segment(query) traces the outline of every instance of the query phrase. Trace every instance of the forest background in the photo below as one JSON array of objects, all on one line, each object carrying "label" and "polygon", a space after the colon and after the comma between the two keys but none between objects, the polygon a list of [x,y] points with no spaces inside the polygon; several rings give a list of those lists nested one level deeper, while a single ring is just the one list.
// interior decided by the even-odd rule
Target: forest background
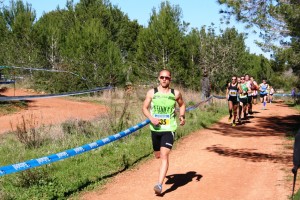
[{"label": "forest background", "polygon": [[[171,70],[173,82],[187,88],[198,91],[201,87],[200,82],[203,72],[207,70],[212,84],[212,89],[216,92],[224,91],[225,85],[233,74],[239,75],[247,73],[255,77],[258,82],[264,78],[276,89],[283,89],[287,91],[294,87],[300,88],[299,77],[300,65],[299,46],[299,1],[270,1],[246,1],[242,3],[238,1],[219,1],[220,4],[226,5],[228,9],[219,11],[224,14],[224,24],[229,17],[234,16],[239,20],[245,22],[249,28],[255,26],[262,30],[260,34],[266,43],[259,44],[263,49],[273,52],[271,58],[250,53],[245,44],[246,33],[240,33],[234,28],[227,28],[223,30],[218,30],[213,26],[197,28],[189,28],[189,23],[182,20],[182,9],[177,5],[173,5],[168,1],[162,2],[158,9],[153,9],[147,26],[142,26],[135,20],[130,20],[127,14],[106,0],[81,0],[76,4],[72,1],[67,1],[66,8],[53,11],[44,14],[37,20],[36,12],[31,5],[20,0],[12,0],[8,6],[2,6],[0,13],[0,66],[28,67],[68,71],[73,73],[54,73],[15,69],[1,69],[6,77],[12,76],[25,78],[31,88],[52,93],[82,90],[104,85],[123,86],[129,83],[137,85],[153,85],[158,73],[162,68]],[[283,42],[282,38],[290,37],[290,42]],[[280,46],[272,45],[274,41],[279,41]]]}]

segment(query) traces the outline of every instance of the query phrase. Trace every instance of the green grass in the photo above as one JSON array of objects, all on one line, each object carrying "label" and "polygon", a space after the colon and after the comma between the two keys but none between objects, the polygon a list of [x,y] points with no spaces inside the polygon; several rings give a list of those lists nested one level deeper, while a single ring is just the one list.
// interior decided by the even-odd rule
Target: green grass
[{"label": "green grass", "polygon": [[[152,148],[149,127],[147,126],[125,138],[94,150],[65,160],[48,165],[9,175],[4,176],[0,178],[0,199],[66,199],[72,197],[76,197],[80,191],[93,189],[106,183],[110,178],[119,173],[148,158],[152,155]],[[1,137],[0,155],[1,157],[0,166],[11,164],[60,152],[72,148],[96,141],[114,133],[110,128],[109,119],[100,119],[92,123],[80,123],[86,125],[81,125],[77,122],[67,122],[61,126],[65,132],[59,136],[60,140],[52,137],[50,142],[45,142],[41,147],[35,148],[29,148],[18,140],[13,133]],[[180,127],[176,133],[176,140],[177,140],[200,128],[207,127],[216,122],[227,112],[226,106],[221,107],[213,105],[203,110],[197,109],[186,114],[187,123],[184,127]],[[131,110],[126,117],[128,127],[136,124],[144,119],[137,115]],[[43,135],[50,136],[47,133]],[[107,116],[110,118],[115,116]],[[140,109],[135,113],[140,112]]]},{"label": "green grass", "polygon": [[28,104],[26,101],[18,101],[14,102],[0,102],[0,116],[5,115],[11,114],[19,111],[19,110],[27,108]]}]

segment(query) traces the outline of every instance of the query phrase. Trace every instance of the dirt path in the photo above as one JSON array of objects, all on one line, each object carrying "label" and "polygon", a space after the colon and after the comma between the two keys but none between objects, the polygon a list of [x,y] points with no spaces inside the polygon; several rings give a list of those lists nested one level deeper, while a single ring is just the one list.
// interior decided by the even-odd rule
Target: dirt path
[{"label": "dirt path", "polygon": [[[98,105],[89,103],[72,101],[61,98],[49,98],[45,99],[38,99],[30,101],[27,109],[19,112],[7,115],[0,116],[0,135],[6,132],[12,130],[11,125],[12,124],[13,129],[22,122],[22,117],[28,120],[34,119],[37,125],[47,125],[60,123],[67,120],[72,119],[76,119],[89,120],[94,118],[107,111],[106,110],[105,106]],[[27,91],[21,90],[16,90],[15,93],[16,96],[27,95],[32,95],[34,94]],[[14,94],[13,89],[9,89],[0,95],[13,96]]]},{"label": "dirt path", "polygon": [[200,200],[286,200],[291,193],[292,185],[291,175],[290,171],[292,162],[292,149],[285,148],[285,143],[291,143],[284,138],[284,135],[293,129],[296,125],[300,123],[300,114],[283,104],[268,104],[268,110],[260,110],[260,105],[255,106],[253,110],[257,111],[247,123],[235,127],[231,127],[225,118],[210,128],[198,131],[181,140],[172,152],[170,156],[170,165],[167,177],[163,186],[163,197],[159,197],[154,194],[153,187],[157,180],[159,163],[158,160],[152,159],[124,173],[118,175],[103,188],[97,191],[89,192],[81,195],[81,199],[89,200],[93,199],[102,200],[110,199],[114,200],[131,199],[166,199],[177,200],[177,199]]}]

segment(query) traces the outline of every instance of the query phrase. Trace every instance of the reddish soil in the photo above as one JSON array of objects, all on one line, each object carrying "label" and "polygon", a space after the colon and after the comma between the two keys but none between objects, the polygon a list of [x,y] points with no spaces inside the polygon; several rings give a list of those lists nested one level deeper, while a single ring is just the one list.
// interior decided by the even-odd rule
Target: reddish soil
[{"label": "reddish soil", "polygon": [[[28,106],[26,110],[20,110],[19,112],[7,115],[0,116],[0,134],[2,134],[16,128],[16,125],[20,125],[24,116],[25,120],[33,121],[33,118],[36,125],[44,125],[57,124],[71,119],[73,120],[77,119],[86,120],[90,120],[106,112],[106,108],[107,107],[90,103],[73,101],[61,98],[49,98],[45,99],[38,99],[29,101]],[[0,93],[2,95],[8,96],[12,96],[33,95],[34,93],[19,89],[15,91],[15,93],[13,89],[9,89],[6,91]]]},{"label": "reddish soil", "polygon": [[300,122],[300,116],[298,112],[289,108],[283,104],[267,104],[267,110],[260,110],[261,104],[254,107],[255,112],[247,122],[232,128],[225,117],[220,122],[206,129],[200,130],[191,134],[180,141],[176,145],[170,156],[170,165],[167,177],[163,186],[163,197],[156,196],[153,191],[153,187],[157,180],[158,176],[159,160],[151,159],[129,170],[114,177],[110,182],[100,189],[82,194],[80,199],[90,200],[95,199],[99,200],[146,199],[167,199],[176,200],[178,199],[199,200],[286,200],[291,195],[292,185],[292,176],[291,172],[292,164],[292,149],[286,147],[293,142],[287,140],[284,136],[296,127]]}]

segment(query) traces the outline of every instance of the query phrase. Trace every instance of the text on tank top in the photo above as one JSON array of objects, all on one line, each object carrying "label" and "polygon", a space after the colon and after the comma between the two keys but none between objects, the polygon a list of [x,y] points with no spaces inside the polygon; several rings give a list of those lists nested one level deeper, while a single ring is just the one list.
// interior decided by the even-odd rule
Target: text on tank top
[{"label": "text on tank top", "polygon": [[240,98],[247,98],[247,94],[248,88],[246,83],[242,83],[244,84],[241,84],[241,88],[243,92],[240,94]]},{"label": "text on tank top", "polygon": [[236,82],[236,85],[232,85],[232,84],[231,82],[228,88],[229,94],[228,92],[229,96],[237,96],[238,90],[238,86],[237,88],[238,84]]},{"label": "text on tank top", "polygon": [[170,93],[165,93],[159,92],[157,88],[154,88],[154,94],[152,99],[151,104],[150,112],[152,116],[159,119],[159,125],[157,126],[152,125],[154,124],[150,124],[150,128],[152,131],[156,131],[160,132],[165,131],[175,131],[177,127],[176,119],[175,118],[175,103],[176,105],[175,93],[174,89],[170,89]]}]

